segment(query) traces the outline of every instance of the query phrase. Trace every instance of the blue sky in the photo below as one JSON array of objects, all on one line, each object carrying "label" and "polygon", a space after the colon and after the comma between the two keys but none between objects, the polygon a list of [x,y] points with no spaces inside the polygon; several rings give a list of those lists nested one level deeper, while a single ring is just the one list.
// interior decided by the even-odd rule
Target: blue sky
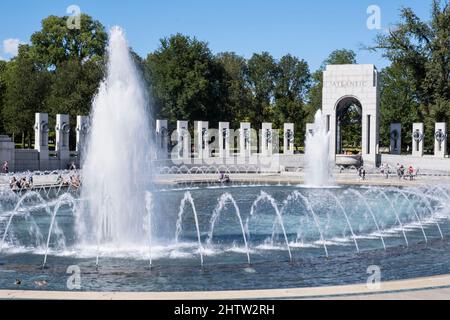
[{"label": "blue sky", "polygon": [[40,21],[48,15],[66,15],[67,6],[78,5],[81,10],[99,20],[107,27],[119,25],[126,30],[129,42],[135,51],[144,56],[158,47],[160,38],[179,32],[196,37],[200,40],[207,41],[213,52],[233,51],[248,58],[255,52],[268,51],[277,59],[285,54],[290,53],[307,61],[314,71],[333,49],[346,48],[356,50],[359,63],[372,63],[381,68],[389,64],[379,55],[360,50],[361,44],[370,44],[377,33],[383,30],[368,30],[367,25],[367,9],[371,4],[381,7],[381,28],[387,28],[398,20],[399,10],[402,6],[409,6],[423,18],[428,20],[431,0],[343,0],[339,1],[325,0],[308,1],[300,0],[228,0],[224,1],[206,0],[168,0],[160,1],[126,0],[2,0],[0,4],[0,57],[7,59],[13,55],[15,42],[10,39],[18,39],[22,42],[28,42],[31,34],[40,28]]}]

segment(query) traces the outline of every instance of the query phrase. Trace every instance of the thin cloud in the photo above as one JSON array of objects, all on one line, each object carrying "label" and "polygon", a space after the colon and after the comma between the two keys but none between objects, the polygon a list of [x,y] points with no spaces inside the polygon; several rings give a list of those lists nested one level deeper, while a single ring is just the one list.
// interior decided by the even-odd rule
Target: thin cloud
[{"label": "thin cloud", "polygon": [[18,39],[8,38],[10,39],[7,39],[3,40],[3,52],[14,57],[15,56],[18,54],[18,49],[20,44],[22,44],[22,42]]}]

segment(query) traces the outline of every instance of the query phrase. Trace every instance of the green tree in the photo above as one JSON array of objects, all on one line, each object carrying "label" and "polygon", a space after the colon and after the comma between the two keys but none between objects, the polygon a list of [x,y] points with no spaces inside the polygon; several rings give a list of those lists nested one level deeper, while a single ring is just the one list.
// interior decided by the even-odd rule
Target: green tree
[{"label": "green tree", "polygon": [[323,74],[327,65],[356,64],[356,54],[353,50],[341,49],[332,52],[328,57],[322,64],[319,69],[312,74],[312,84],[308,94],[307,117],[307,122],[313,122],[314,116],[317,111],[322,107]]},{"label": "green tree", "polygon": [[[51,75],[50,79],[51,87],[45,99],[45,110],[50,113],[52,121],[57,113],[66,113],[71,115],[71,123],[74,128],[77,114],[89,114],[91,107],[92,100],[104,75],[104,62],[107,40],[107,34],[100,22],[93,20],[89,15],[81,14],[80,29],[68,29],[67,24],[67,17],[50,16],[43,20],[41,30],[34,33],[31,37],[30,55],[34,62],[42,66],[43,72],[49,71]],[[75,130],[71,130],[72,140],[74,142]]]},{"label": "green tree", "polygon": [[381,122],[380,133],[381,145],[386,146],[390,146],[390,123],[402,123],[402,143],[403,149],[412,144],[412,124],[421,120],[419,105],[417,98],[416,93],[412,88],[413,86],[411,82],[412,76],[399,65],[394,63],[390,66],[382,70],[381,75]]},{"label": "green tree", "polygon": [[162,39],[160,46],[155,52],[148,55],[146,62],[146,66],[151,84],[151,90],[158,116],[166,118],[173,124],[178,119],[193,119],[213,121],[218,121],[226,116],[222,101],[224,86],[222,81],[223,77],[223,69],[217,62],[206,43],[180,34]]},{"label": "green tree", "polygon": [[31,147],[31,140],[33,132],[34,114],[45,110],[44,100],[49,89],[49,85],[50,73],[38,66],[34,61],[30,53],[30,47],[26,45],[19,46],[18,56],[8,63],[5,73],[6,90],[4,100],[4,106],[2,113],[6,132],[13,135],[22,134],[22,145],[24,148],[25,142],[25,138],[28,138],[28,146]]},{"label": "green tree", "polygon": [[252,125],[256,128],[260,126],[262,122],[268,121],[272,118],[274,110],[272,108],[272,102],[274,98],[276,80],[278,75],[278,67],[276,62],[272,56],[267,52],[264,52],[260,54],[254,54],[248,62],[248,67],[247,82],[252,94],[252,107],[249,113],[251,119]]},{"label": "green tree", "polygon": [[384,56],[397,65],[408,75],[411,88],[415,93],[417,101],[420,105],[421,116],[426,125],[426,145],[431,146],[434,134],[434,122],[439,121],[450,122],[450,115],[448,111],[450,96],[450,6],[448,1],[432,0],[431,21],[423,21],[415,14],[411,8],[402,8],[400,18],[400,22],[386,34],[379,34],[375,40],[375,45],[369,49],[382,51]]},{"label": "green tree", "polygon": [[103,64],[98,61],[86,61],[82,64],[75,60],[70,60],[59,64],[57,69],[52,72],[51,82],[52,82],[50,93],[46,100],[46,108],[51,114],[55,114],[59,113],[75,115],[75,113],[85,115],[89,114],[93,97],[97,91],[100,82],[104,73],[104,69]]},{"label": "green tree", "polygon": [[4,105],[4,100],[6,89],[5,73],[6,69],[7,63],[8,62],[0,60],[0,134],[1,134],[5,133],[4,126],[4,121],[2,116]]},{"label": "green tree", "polygon": [[251,92],[247,84],[246,79],[248,71],[247,61],[242,57],[231,52],[219,53],[216,58],[218,62],[224,70],[224,80],[223,80],[225,88],[225,104],[224,109],[227,111],[225,120],[230,121],[233,127],[238,127],[240,122],[250,121],[250,116],[249,111],[252,105],[252,97]]},{"label": "green tree", "polygon": [[295,124],[295,128],[297,144],[303,144],[305,128],[305,111],[306,97],[310,86],[311,76],[309,70],[308,64],[304,61],[290,55],[285,55],[278,63],[278,74],[276,78],[275,93],[275,104],[274,119],[275,125],[281,129],[284,123],[291,122]]},{"label": "green tree", "polygon": [[49,68],[56,68],[63,63],[70,61],[76,61],[80,63],[85,63],[86,61],[95,60],[104,56],[108,37],[102,24],[86,14],[81,14],[80,29],[69,29],[67,26],[68,17],[49,16],[42,21],[42,27],[40,31],[34,33],[31,37],[31,52],[35,59]]}]

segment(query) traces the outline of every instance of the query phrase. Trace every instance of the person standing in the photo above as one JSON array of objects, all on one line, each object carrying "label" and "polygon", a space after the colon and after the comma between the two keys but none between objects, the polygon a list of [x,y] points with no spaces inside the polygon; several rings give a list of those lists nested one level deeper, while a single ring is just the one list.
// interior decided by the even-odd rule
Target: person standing
[{"label": "person standing", "polygon": [[70,167],[69,165],[69,170],[72,171],[76,170],[76,166],[74,162],[71,162]]},{"label": "person standing", "polygon": [[401,174],[402,168],[402,167],[398,162],[397,164],[397,168],[396,166],[397,171],[397,175],[399,179],[399,181],[402,177],[402,172]]},{"label": "person standing", "polygon": [[9,166],[8,161],[5,161],[2,167],[2,169],[3,173],[8,174],[9,172]]},{"label": "person standing", "polygon": [[408,170],[408,175],[411,181],[413,180],[414,176],[414,170],[413,166],[410,166]]},{"label": "person standing", "polygon": [[363,166],[361,166],[358,171],[360,180],[365,180],[366,171],[365,170]]}]

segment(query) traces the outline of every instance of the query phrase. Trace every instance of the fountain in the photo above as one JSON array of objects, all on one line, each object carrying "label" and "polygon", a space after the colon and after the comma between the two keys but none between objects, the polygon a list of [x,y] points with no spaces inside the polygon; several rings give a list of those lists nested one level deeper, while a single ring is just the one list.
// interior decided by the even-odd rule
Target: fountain
[{"label": "fountain", "polygon": [[[329,136],[320,109],[316,114],[313,134],[308,133],[306,144],[306,186],[295,186],[280,183],[271,185],[258,181],[224,185],[197,185],[159,186],[153,185],[152,155],[156,153],[151,137],[149,100],[128,48],[123,30],[115,26],[110,33],[107,74],[93,103],[92,123],[82,175],[83,182],[81,192],[59,185],[48,189],[44,186],[35,190],[0,190],[0,250],[1,266],[0,289],[10,288],[17,273],[28,281],[46,271],[54,290],[68,290],[59,270],[68,266],[81,265],[83,272],[83,290],[140,291],[241,290],[351,284],[367,280],[364,266],[377,264],[390,267],[383,269],[383,279],[394,279],[450,273],[449,226],[450,189],[447,185],[397,188],[384,187],[333,186],[329,156]],[[222,168],[212,166],[186,167],[163,167],[164,174],[217,174]],[[257,171],[257,167],[226,167],[226,173]],[[102,275],[91,271],[94,258],[97,268],[102,257]],[[50,264],[56,266],[45,271],[35,267],[43,258],[43,265]],[[14,270],[13,275],[1,272],[9,268]]]},{"label": "fountain", "polygon": [[241,214],[238,206],[232,195],[229,193],[225,193],[219,198],[218,203],[211,218],[211,225],[208,237],[207,243],[211,246],[215,226],[222,212],[225,208],[228,201],[232,203],[241,228],[242,234],[243,239],[247,256],[247,260],[249,265],[251,264],[250,253],[249,251],[247,238]]},{"label": "fountain", "polygon": [[183,216],[185,209],[186,203],[190,203],[193,213],[195,221],[196,233],[197,231],[198,250],[200,257],[201,267],[203,267],[204,263],[203,251],[203,247],[201,239],[200,229],[198,220],[198,216],[196,208],[194,201],[190,192],[186,192],[185,195],[180,204],[177,222],[176,225],[176,231],[175,240],[177,244],[179,242],[182,231]]},{"label": "fountain", "polygon": [[91,118],[92,125],[88,141],[88,147],[82,175],[82,197],[89,199],[83,207],[78,229],[83,231],[78,235],[83,244],[105,243],[120,247],[145,245],[149,237],[143,225],[143,218],[146,214],[145,201],[145,192],[151,188],[151,156],[154,146],[151,141],[149,101],[142,80],[130,54],[123,30],[118,27],[113,27],[110,32],[109,44],[107,49],[108,55],[107,76],[100,86],[99,91],[94,100]]},{"label": "fountain", "polygon": [[305,148],[305,164],[306,168],[305,177],[305,183],[309,186],[320,187],[332,185],[331,165],[329,159],[329,155],[330,135],[327,129],[322,115],[322,111],[319,109],[315,115],[315,119],[314,123],[313,132],[308,132],[306,137]]}]

